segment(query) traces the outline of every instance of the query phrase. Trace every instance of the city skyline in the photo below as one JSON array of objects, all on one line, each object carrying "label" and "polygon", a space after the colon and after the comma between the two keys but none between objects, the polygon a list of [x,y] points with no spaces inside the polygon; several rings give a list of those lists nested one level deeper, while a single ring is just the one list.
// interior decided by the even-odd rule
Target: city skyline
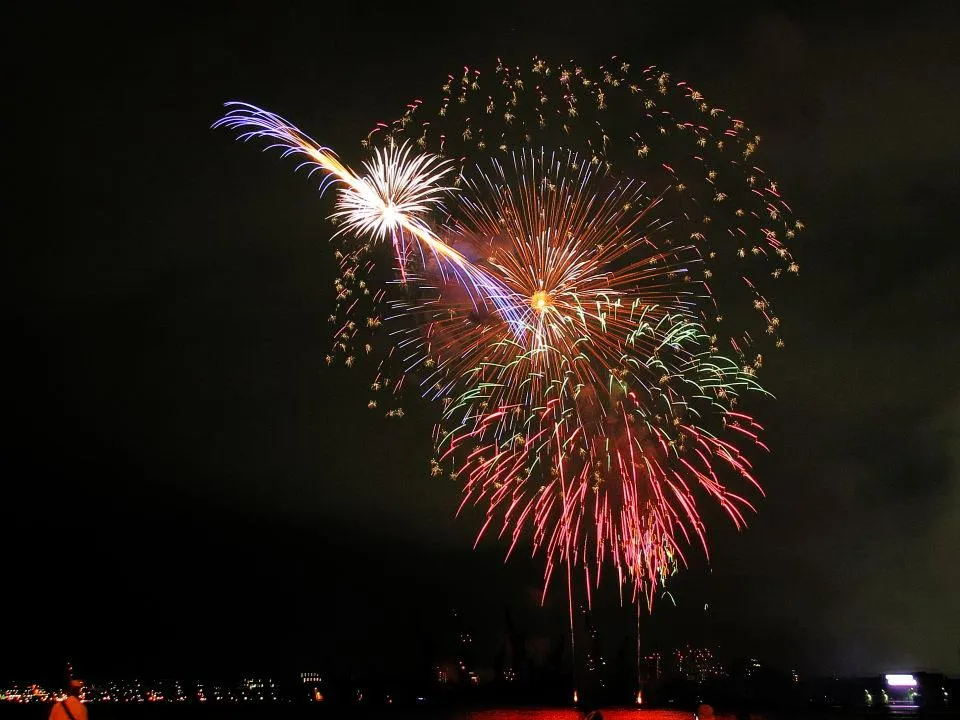
[{"label": "city skyline", "polygon": [[[447,661],[434,662],[417,673],[399,667],[391,674],[358,673],[344,668],[281,674],[248,674],[230,679],[127,678],[84,681],[79,696],[83,703],[104,704],[256,705],[305,704],[391,706],[568,704],[569,675],[564,663],[551,662],[519,672],[507,664],[494,669],[464,664],[455,651]],[[953,707],[960,679],[923,671],[890,673],[864,677],[802,677],[796,672],[771,667],[754,658],[741,658],[721,665],[714,648],[686,646],[665,655],[654,653],[638,658],[639,665],[629,668],[622,667],[623,657],[610,664],[595,665],[588,656],[576,675],[574,703],[632,706],[651,709],[666,707],[681,708],[707,702],[725,709],[744,708],[774,710],[830,708],[867,709],[883,706],[903,710]],[[0,702],[19,704],[47,704],[64,699],[65,693],[53,686],[27,681],[0,683]]]}]

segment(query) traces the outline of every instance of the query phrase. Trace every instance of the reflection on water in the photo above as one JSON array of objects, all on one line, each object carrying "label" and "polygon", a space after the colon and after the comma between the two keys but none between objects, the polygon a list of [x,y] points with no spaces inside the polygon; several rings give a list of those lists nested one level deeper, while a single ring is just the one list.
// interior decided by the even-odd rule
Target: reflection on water
[{"label": "reflection on water", "polygon": [[[482,710],[462,713],[457,716],[458,720],[583,720],[585,713],[574,709],[504,709]],[[694,714],[687,712],[664,710],[617,709],[604,709],[602,712],[603,720],[692,720]],[[717,720],[727,720],[722,716],[716,715]]]},{"label": "reflection on water", "polygon": [[[430,707],[410,708],[335,707],[249,707],[233,708],[221,706],[213,707],[148,707],[141,705],[107,704],[93,704],[89,706],[89,720],[585,720],[587,712],[572,708],[511,708],[472,710]],[[602,720],[694,720],[695,716],[692,712],[670,710],[602,709]],[[46,720],[50,706],[40,703],[14,706],[8,703],[0,703],[0,720]],[[737,720],[736,715],[703,715],[699,720]],[[750,714],[749,720],[771,720],[763,716]]]},{"label": "reflection on water", "polygon": [[[140,705],[104,705],[92,704],[89,709],[90,720],[587,720],[585,711],[571,708],[512,708],[469,710],[432,707],[409,708],[272,706],[268,707],[176,707],[147,707]],[[755,713],[732,714],[703,712],[698,720],[907,720],[921,716],[917,711],[901,714],[892,710],[888,712],[853,711],[849,712],[803,712],[799,714]],[[695,720],[695,713],[675,710],[646,710],[624,708],[601,710],[603,720]],[[0,702],[0,720],[46,720],[50,707],[41,703],[22,705]],[[944,720],[958,717],[957,713],[948,711],[928,713],[928,720]]]},{"label": "reflection on water", "polygon": [[[89,708],[89,720],[586,720],[586,711],[570,708],[545,708],[457,709],[425,706],[416,708],[283,706],[245,707],[216,706],[212,707],[182,706],[148,707],[141,705],[107,704],[92,704]],[[908,720],[919,716],[916,710],[911,713],[856,711],[847,712],[811,711],[782,715],[775,713],[712,714],[705,707],[698,720]],[[602,708],[602,720],[696,720],[694,712],[673,710],[610,709]],[[0,702],[0,720],[46,720],[50,706],[39,703],[23,705]],[[928,720],[942,720],[959,717],[949,711],[928,714]]]},{"label": "reflection on water", "polygon": [[[109,704],[93,704],[89,706],[89,720],[585,720],[587,712],[572,708],[509,708],[472,710],[434,707],[406,708],[342,707],[236,707],[222,706],[206,707],[188,706],[148,707],[141,705]],[[672,710],[624,709],[601,709],[603,720],[694,720],[694,713]],[[9,703],[0,703],[0,720],[46,720],[50,706],[40,703],[14,706]],[[704,715],[699,720],[739,720],[733,715]],[[772,720],[764,716],[751,714],[748,720]]]}]

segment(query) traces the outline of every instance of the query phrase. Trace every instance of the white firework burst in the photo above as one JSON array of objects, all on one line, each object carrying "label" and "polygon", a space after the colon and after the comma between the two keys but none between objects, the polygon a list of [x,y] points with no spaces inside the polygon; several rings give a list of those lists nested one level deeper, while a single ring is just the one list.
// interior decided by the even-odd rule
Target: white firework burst
[{"label": "white firework burst", "polygon": [[335,211],[330,215],[342,224],[336,234],[351,234],[360,237],[370,237],[381,241],[390,238],[397,244],[397,236],[406,227],[427,228],[426,218],[443,208],[443,197],[454,189],[443,184],[444,179],[451,170],[450,161],[433,154],[411,153],[412,148],[406,143],[398,146],[392,143],[384,149],[375,148],[373,159],[362,162],[366,173],[340,190]]}]

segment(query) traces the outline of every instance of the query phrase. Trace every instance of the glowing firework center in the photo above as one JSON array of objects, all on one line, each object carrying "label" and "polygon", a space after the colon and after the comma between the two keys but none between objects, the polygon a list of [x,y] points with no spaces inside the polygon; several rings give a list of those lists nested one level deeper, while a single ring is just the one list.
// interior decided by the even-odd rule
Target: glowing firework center
[{"label": "glowing firework center", "polygon": [[553,307],[553,299],[551,294],[544,290],[539,290],[532,295],[530,299],[530,305],[532,309],[541,314],[545,313],[549,308]]}]

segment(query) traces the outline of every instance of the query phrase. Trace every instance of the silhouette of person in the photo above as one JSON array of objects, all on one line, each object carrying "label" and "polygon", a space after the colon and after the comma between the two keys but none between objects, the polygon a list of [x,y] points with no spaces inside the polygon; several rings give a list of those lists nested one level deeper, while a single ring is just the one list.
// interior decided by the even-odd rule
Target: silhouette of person
[{"label": "silhouette of person", "polygon": [[47,720],[88,720],[87,711],[79,696],[85,683],[80,680],[74,679],[70,679],[67,684],[66,690],[67,696],[61,701],[56,703],[52,708]]}]

